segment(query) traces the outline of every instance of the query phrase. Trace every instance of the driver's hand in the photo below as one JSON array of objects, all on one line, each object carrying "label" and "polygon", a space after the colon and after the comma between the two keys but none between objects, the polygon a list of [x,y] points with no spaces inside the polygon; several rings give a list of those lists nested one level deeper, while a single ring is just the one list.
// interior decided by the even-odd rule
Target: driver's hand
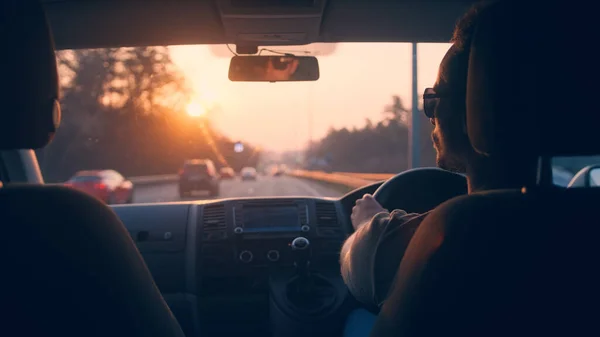
[{"label": "driver's hand", "polygon": [[356,230],[369,221],[377,214],[383,212],[390,212],[384,208],[375,200],[371,194],[365,194],[362,198],[357,200],[355,205],[352,210],[351,218],[352,224],[355,229]]}]

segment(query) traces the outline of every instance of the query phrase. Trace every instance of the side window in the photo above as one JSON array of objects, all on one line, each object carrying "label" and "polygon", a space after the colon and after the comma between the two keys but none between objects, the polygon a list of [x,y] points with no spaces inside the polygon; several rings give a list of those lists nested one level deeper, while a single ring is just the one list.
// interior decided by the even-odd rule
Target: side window
[{"label": "side window", "polygon": [[594,187],[600,186],[600,168],[595,168],[590,171],[590,185]]},{"label": "side window", "polygon": [[573,187],[595,187],[600,186],[600,156],[576,156],[574,157],[561,157],[553,158],[552,162],[553,168],[553,179],[556,185],[563,186],[562,182],[567,181],[566,185]]}]

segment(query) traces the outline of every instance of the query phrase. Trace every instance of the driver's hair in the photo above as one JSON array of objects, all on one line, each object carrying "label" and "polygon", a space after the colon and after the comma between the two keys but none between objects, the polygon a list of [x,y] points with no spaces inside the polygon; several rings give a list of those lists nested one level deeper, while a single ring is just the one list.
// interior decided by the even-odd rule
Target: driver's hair
[{"label": "driver's hair", "polygon": [[481,12],[491,8],[493,4],[498,4],[497,0],[492,1],[481,1],[472,6],[457,22],[450,42],[454,44],[459,50],[467,50],[468,52],[477,24],[478,24]]}]

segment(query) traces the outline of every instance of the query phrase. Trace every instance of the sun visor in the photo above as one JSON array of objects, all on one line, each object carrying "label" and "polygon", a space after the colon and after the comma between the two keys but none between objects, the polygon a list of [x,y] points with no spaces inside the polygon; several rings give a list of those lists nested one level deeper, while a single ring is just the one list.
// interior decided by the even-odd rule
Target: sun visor
[{"label": "sun visor", "polygon": [[2,2],[0,18],[0,38],[5,47],[2,58],[4,80],[7,85],[0,91],[3,104],[1,109],[0,136],[0,149],[33,149],[45,146],[52,138],[60,122],[59,86],[56,61],[51,34],[43,9],[37,1],[29,0],[8,0]]}]

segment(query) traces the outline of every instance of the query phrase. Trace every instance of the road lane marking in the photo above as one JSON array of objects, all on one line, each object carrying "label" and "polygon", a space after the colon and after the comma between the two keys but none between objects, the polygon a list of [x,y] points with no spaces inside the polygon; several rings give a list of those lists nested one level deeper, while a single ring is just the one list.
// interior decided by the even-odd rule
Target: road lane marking
[{"label": "road lane marking", "polygon": [[312,187],[306,182],[296,178],[289,178],[297,182],[303,189],[307,191],[313,196],[319,197],[322,196],[320,192],[319,192],[314,188]]}]

